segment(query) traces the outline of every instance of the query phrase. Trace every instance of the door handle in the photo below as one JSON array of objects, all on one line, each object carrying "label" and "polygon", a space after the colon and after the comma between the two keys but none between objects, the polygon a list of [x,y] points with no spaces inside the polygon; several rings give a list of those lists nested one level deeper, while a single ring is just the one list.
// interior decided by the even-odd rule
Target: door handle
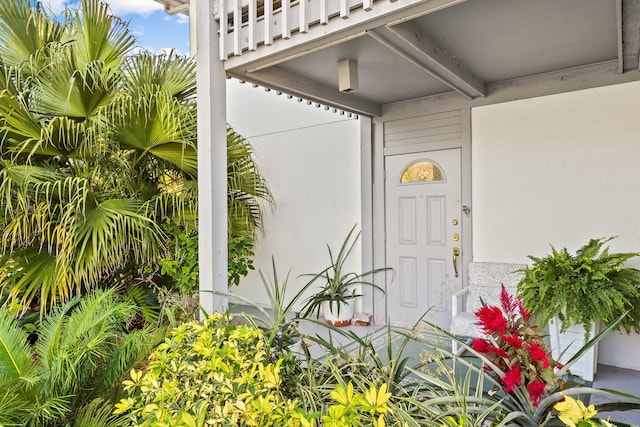
[{"label": "door handle", "polygon": [[454,247],[453,250],[453,265],[455,276],[455,277],[459,277],[457,265],[457,261],[459,254],[460,256],[460,251],[459,247]]}]

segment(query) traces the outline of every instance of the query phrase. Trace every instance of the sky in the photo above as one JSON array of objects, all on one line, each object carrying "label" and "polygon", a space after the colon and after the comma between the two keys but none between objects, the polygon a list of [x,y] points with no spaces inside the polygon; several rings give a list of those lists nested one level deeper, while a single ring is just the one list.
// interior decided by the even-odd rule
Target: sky
[{"label": "sky", "polygon": [[[185,55],[189,54],[189,19],[184,15],[169,15],[165,13],[162,5],[153,0],[105,0],[110,5],[112,14],[129,23],[130,28],[138,40],[139,48],[159,52],[174,49],[180,54]],[[63,11],[65,7],[73,7],[78,5],[78,0],[44,0],[43,3],[48,6],[56,13]]]}]

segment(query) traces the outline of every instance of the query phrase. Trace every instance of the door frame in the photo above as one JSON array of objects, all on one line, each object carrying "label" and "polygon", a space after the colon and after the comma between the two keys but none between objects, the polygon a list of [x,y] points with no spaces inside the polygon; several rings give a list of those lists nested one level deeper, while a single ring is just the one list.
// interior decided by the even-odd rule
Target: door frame
[{"label": "door frame", "polygon": [[[462,130],[460,138],[390,147],[385,147],[384,138],[384,130],[385,120],[384,116],[376,119],[362,118],[361,133],[362,215],[362,271],[385,266],[386,262],[386,206],[385,183],[385,157],[390,155],[420,153],[455,148],[461,148],[461,183],[462,205],[470,208],[470,214],[461,213],[462,254],[461,271],[463,288],[468,286],[468,265],[473,259],[472,224],[473,210],[471,186],[471,108],[462,108],[460,112],[462,117]],[[375,324],[385,324],[388,318],[387,299],[382,293],[363,288],[362,311],[373,314]],[[387,277],[382,273],[373,278],[375,283],[384,289],[387,284]],[[405,118],[418,117],[426,114],[409,115]]]}]

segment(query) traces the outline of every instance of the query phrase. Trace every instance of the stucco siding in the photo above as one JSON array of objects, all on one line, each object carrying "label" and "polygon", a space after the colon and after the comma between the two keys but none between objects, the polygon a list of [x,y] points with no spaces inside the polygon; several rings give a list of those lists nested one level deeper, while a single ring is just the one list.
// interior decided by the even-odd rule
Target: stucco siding
[{"label": "stucco siding", "polygon": [[[228,84],[228,110],[229,123],[252,143],[260,168],[272,191],[276,203],[274,210],[265,209],[264,232],[259,233],[256,248],[255,269],[233,291],[257,303],[267,304],[268,300],[258,273],[258,268],[269,278],[271,274],[271,256],[275,259],[280,279],[283,280],[290,269],[289,290],[292,295],[310,278],[298,275],[319,271],[328,265],[327,243],[337,250],[351,227],[361,221],[360,154],[360,124],[358,120],[282,96],[230,80]],[[360,271],[360,246],[352,254],[350,269]]]}]

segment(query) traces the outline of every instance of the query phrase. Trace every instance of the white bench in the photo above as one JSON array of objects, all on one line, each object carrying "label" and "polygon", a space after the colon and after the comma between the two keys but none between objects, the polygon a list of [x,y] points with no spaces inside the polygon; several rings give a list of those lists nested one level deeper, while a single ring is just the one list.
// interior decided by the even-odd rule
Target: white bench
[{"label": "white bench", "polygon": [[[523,264],[496,263],[490,262],[472,262],[469,266],[469,285],[458,292],[452,295],[452,315],[450,332],[457,337],[470,338],[480,338],[485,337],[480,328],[476,325],[477,319],[474,313],[481,307],[483,302],[487,305],[500,306],[501,283],[503,284],[509,293],[516,295],[517,285],[523,275],[514,271],[527,266]],[[456,341],[452,339],[452,351],[458,354],[458,346]],[[466,304],[463,303],[463,296],[466,296]]]}]

